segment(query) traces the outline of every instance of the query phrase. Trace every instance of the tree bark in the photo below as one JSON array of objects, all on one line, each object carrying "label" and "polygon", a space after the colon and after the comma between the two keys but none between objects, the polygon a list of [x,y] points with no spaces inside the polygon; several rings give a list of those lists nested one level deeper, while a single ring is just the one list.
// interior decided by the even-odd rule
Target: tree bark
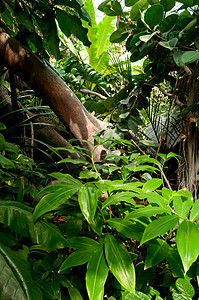
[{"label": "tree bark", "polygon": [[[75,138],[79,139],[83,147],[90,151],[93,151],[93,147],[88,143],[80,140],[82,139],[94,144],[94,140],[93,136],[97,134],[101,130],[107,127],[107,123],[98,120],[88,112],[80,101],[61,78],[48,66],[32,52],[6,33],[0,28],[0,58],[2,63],[18,76],[33,89],[37,92],[40,97],[46,100],[48,104],[55,113],[60,119],[64,125],[68,128]],[[94,157],[94,161],[99,161],[101,157],[101,153],[104,148],[100,146],[95,150]]]}]

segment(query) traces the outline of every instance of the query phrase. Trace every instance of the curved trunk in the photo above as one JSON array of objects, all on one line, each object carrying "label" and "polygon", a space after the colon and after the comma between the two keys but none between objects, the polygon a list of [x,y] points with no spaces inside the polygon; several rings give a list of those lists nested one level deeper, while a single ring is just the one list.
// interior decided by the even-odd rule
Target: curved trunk
[{"label": "curved trunk", "polygon": [[[60,77],[48,66],[44,63],[34,54],[28,49],[7,34],[0,28],[0,54],[1,62],[10,69],[39,94],[39,96],[46,100],[48,104],[63,123],[80,142],[83,146],[90,151],[94,150],[91,144],[81,141],[81,139],[94,143],[93,136],[97,134],[97,132],[101,130],[107,126],[107,124],[97,119],[88,112],[80,101]],[[103,147],[99,145],[94,154],[94,161],[100,160],[101,152]]]}]

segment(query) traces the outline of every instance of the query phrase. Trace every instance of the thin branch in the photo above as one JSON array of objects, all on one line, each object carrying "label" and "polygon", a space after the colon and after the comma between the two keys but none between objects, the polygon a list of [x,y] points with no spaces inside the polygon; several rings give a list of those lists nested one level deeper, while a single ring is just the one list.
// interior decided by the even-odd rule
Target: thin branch
[{"label": "thin branch", "polygon": [[89,94],[94,95],[104,100],[105,100],[108,98],[96,92],[89,90],[85,89],[81,89],[80,92],[82,92],[84,94]]},{"label": "thin branch", "polygon": [[159,87],[158,88],[165,96],[172,97],[175,99],[175,103],[181,107],[182,107],[185,105],[180,101],[178,96],[171,93],[168,93],[167,91],[160,87],[160,85],[155,85],[155,87]]}]

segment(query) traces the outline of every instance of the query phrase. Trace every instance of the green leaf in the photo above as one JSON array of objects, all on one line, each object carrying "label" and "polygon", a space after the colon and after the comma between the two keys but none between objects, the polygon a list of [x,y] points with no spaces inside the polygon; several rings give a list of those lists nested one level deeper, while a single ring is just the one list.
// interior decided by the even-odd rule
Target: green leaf
[{"label": "green leaf", "polygon": [[76,266],[82,265],[86,263],[87,263],[90,258],[92,254],[92,250],[88,251],[76,250],[78,251],[75,251],[67,257],[65,261],[62,264],[60,268],[60,272],[61,272],[66,269]]},{"label": "green leaf", "polygon": [[94,253],[92,255],[88,263],[86,275],[86,286],[89,297],[90,300],[97,300],[95,299],[103,300],[104,298],[104,286],[108,275],[109,269],[106,262],[104,255],[103,245],[101,245],[98,250]]},{"label": "green leaf", "polygon": [[67,241],[70,248],[79,249],[82,251],[92,251],[96,250],[99,246],[99,243],[96,241],[90,238],[86,237],[74,237],[67,240]]},{"label": "green leaf", "polygon": [[123,193],[118,193],[111,196],[103,203],[102,208],[103,210],[106,207],[110,205],[116,204],[121,201],[123,201],[134,204],[135,203],[133,199],[132,198],[132,197],[136,197],[140,195],[138,193],[130,192],[121,192]]},{"label": "green leaf", "polygon": [[148,192],[154,191],[155,190],[160,187],[163,183],[163,180],[158,178],[153,178],[149,180],[143,185],[143,191],[147,193]]},{"label": "green leaf", "polygon": [[133,263],[131,259],[131,257],[127,250],[121,242],[112,235],[108,233],[106,236],[105,241],[105,250],[106,258],[108,262],[108,264],[113,274],[122,286],[128,291],[132,293],[136,292],[135,291],[135,272]]},{"label": "green leaf", "polygon": [[7,159],[7,158],[0,154],[0,164],[2,168],[9,169],[15,168],[15,166],[11,160],[9,159]]},{"label": "green leaf", "polygon": [[164,20],[160,23],[159,28],[162,34],[163,33],[170,31],[174,26],[177,21],[178,17],[178,15],[176,14],[172,14],[170,15],[163,19]]},{"label": "green leaf", "polygon": [[75,287],[71,286],[67,288],[69,289],[68,290],[70,297],[70,299],[75,300],[83,300],[83,299],[80,293]]},{"label": "green leaf", "polygon": [[108,224],[114,228],[121,234],[128,238],[138,240],[136,241],[140,241],[142,237],[145,228],[142,224],[138,223],[134,223],[125,219],[118,219],[114,218],[114,219],[107,220]]},{"label": "green leaf", "polygon": [[162,6],[163,4],[164,10],[165,12],[170,11],[175,5],[175,0],[161,0],[160,3]]},{"label": "green leaf", "polygon": [[160,4],[155,4],[148,8],[148,9],[145,14],[144,17],[145,22],[152,28],[153,27],[161,22],[163,18],[164,13],[164,9],[162,5]]},{"label": "green leaf", "polygon": [[81,164],[86,165],[91,164],[89,162],[82,160],[84,159],[78,159],[67,158],[63,159],[57,163],[66,163],[77,164]]},{"label": "green leaf", "polygon": [[175,209],[175,211],[178,215],[184,219],[188,217],[190,210],[193,204],[193,201],[190,199],[185,200],[187,201],[182,201],[182,198],[178,196],[176,198],[174,195],[173,200],[173,205]]},{"label": "green leaf", "polygon": [[5,130],[7,128],[5,124],[4,126],[4,124],[0,122],[0,130]]},{"label": "green leaf", "polygon": [[178,252],[175,248],[171,247],[169,247],[169,249],[166,255],[166,259],[168,262],[170,266],[170,267],[174,272],[177,277],[184,278],[184,271],[181,259]]},{"label": "green leaf", "polygon": [[79,178],[82,179],[88,179],[93,178],[97,179],[99,177],[99,173],[97,173],[93,171],[88,170],[84,170],[80,172]]},{"label": "green leaf", "polygon": [[23,5],[19,5],[18,1],[16,1],[15,4],[14,13],[15,17],[19,20],[19,22],[25,26],[28,30],[32,31],[34,30],[33,23],[32,24],[31,19],[28,11],[26,6],[24,2],[23,1]]},{"label": "green leaf", "polygon": [[[55,173],[51,173],[50,175],[58,180],[62,181],[68,185],[69,188],[71,185],[74,186],[79,186],[79,187],[83,184],[80,181],[74,178],[70,175],[69,174],[65,174],[57,172],[53,172]],[[54,185],[55,187],[57,186],[55,185]]]},{"label": "green leaf", "polygon": [[132,21],[137,21],[141,16],[140,11],[141,11],[147,8],[148,7],[148,3],[147,0],[140,0],[136,2],[131,9],[130,13],[130,17]]},{"label": "green leaf", "polygon": [[32,208],[28,207],[28,206],[21,203],[19,203],[15,201],[0,201],[0,212],[1,210],[0,218],[0,222],[9,227],[17,233],[25,237],[29,237],[34,234],[33,228],[34,226],[32,215]]},{"label": "green leaf", "polygon": [[64,248],[69,245],[68,244],[67,241],[62,234],[57,226],[46,221],[40,220],[38,220],[34,225],[34,234],[31,235],[31,238],[34,243],[37,243],[45,247],[49,248],[53,248],[60,249]]},{"label": "green leaf", "polygon": [[168,251],[169,246],[168,245],[165,241],[160,239],[155,239],[157,240],[152,241],[148,247],[145,261],[145,269],[151,268],[152,267],[156,265],[163,260],[164,260]]},{"label": "green leaf", "polygon": [[189,296],[191,300],[192,298],[193,300],[193,298],[195,294],[194,288],[193,287],[189,281],[185,279],[179,278],[178,278],[175,283],[176,287],[181,294],[187,297],[186,299],[188,299]]},{"label": "green leaf", "polygon": [[175,227],[179,219],[179,217],[178,216],[170,215],[169,216],[165,216],[161,217],[158,219],[151,222],[146,228],[143,235],[141,242],[141,244],[145,243],[150,240],[156,237],[164,234],[170,229]]},{"label": "green leaf", "polygon": [[30,267],[27,261],[20,259],[16,252],[13,251],[0,243],[0,266],[1,264],[0,273],[0,297],[2,300],[4,299],[27,300],[27,299],[36,300],[42,300],[43,298],[41,292],[37,286],[34,282],[31,277],[30,271]]},{"label": "green leaf", "polygon": [[88,223],[92,223],[93,220],[96,212],[98,199],[101,193],[99,189],[93,184],[89,183],[85,184],[87,185],[81,187],[79,191],[78,199],[81,211],[88,222]]},{"label": "green leaf", "polygon": [[167,42],[159,42],[159,46],[160,45],[163,47],[171,50],[176,47],[178,40],[177,38],[173,38]]},{"label": "green leaf", "polygon": [[167,207],[147,207],[149,206],[143,208],[139,208],[129,213],[125,218],[127,220],[131,219],[133,220],[143,217],[147,217],[156,216],[157,214],[160,215],[165,213],[170,214],[171,212],[171,210]]},{"label": "green leaf", "polygon": [[182,55],[181,59],[184,64],[189,64],[194,62],[198,60],[199,60],[199,52],[195,51],[187,51]]},{"label": "green leaf", "polygon": [[[87,36],[88,29],[83,27],[81,22],[79,18],[74,15],[69,14],[69,13],[58,8],[56,8],[56,14],[60,29],[64,32],[64,34],[68,37],[72,34],[73,34],[82,41],[85,46],[90,46],[91,43],[90,42]],[[70,23],[70,27],[69,25]]]},{"label": "green leaf", "polygon": [[177,66],[181,67],[185,65],[185,64],[182,60],[182,56],[184,53],[184,51],[178,50],[174,52],[173,56],[174,60],[177,65]]},{"label": "green leaf", "polygon": [[181,258],[184,267],[185,273],[189,270],[190,266],[195,262],[199,254],[199,230],[197,226],[193,223],[189,221],[183,221],[180,225],[177,231],[176,241],[177,243],[177,248]]},{"label": "green leaf", "polygon": [[190,219],[192,221],[197,221],[195,220],[199,219],[199,198],[193,205],[192,210],[191,208]]},{"label": "green leaf", "polygon": [[59,54],[59,40],[55,18],[54,13],[51,11],[47,13],[49,14],[44,15],[44,16],[41,20],[41,29],[44,36],[47,40],[47,42],[48,46],[55,58],[58,58]]},{"label": "green leaf", "polygon": [[151,297],[141,292],[137,291],[133,294],[126,291],[126,293],[125,291],[122,295],[122,300],[151,300]]},{"label": "green leaf", "polygon": [[137,1],[138,0],[125,0],[125,6],[129,7],[134,5]]},{"label": "green leaf", "polygon": [[63,185],[63,187],[59,188],[59,185],[56,190],[56,183],[54,186],[55,191],[52,193],[48,194],[43,197],[37,205],[33,214],[34,223],[40,216],[41,216],[47,212],[54,210],[60,206],[62,204],[63,204],[70,198],[79,190],[80,186],[78,183],[77,185],[75,184],[71,185],[69,189],[68,184]]},{"label": "green leaf", "polygon": [[193,5],[193,0],[181,0],[177,1],[180,2],[184,4],[189,7]]}]

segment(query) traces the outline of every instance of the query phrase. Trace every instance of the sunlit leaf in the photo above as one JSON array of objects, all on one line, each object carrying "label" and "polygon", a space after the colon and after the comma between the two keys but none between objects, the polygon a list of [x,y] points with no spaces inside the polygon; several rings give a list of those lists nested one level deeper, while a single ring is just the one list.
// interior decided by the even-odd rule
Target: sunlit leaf
[{"label": "sunlit leaf", "polygon": [[103,300],[104,298],[104,286],[108,275],[109,269],[106,262],[104,254],[103,245],[101,245],[97,251],[93,253],[88,263],[86,275],[86,286],[90,300],[97,300],[95,299]]},{"label": "sunlit leaf", "polygon": [[182,55],[181,59],[184,64],[189,64],[194,62],[198,60],[199,60],[199,52],[195,51],[187,51]]},{"label": "sunlit leaf", "polygon": [[85,184],[87,185],[81,187],[79,191],[78,199],[81,211],[88,222],[88,223],[92,223],[93,220],[96,212],[98,199],[101,193],[99,189],[93,184],[89,183]]},{"label": "sunlit leaf", "polygon": [[177,243],[177,248],[181,258],[184,268],[185,272],[187,272],[192,264],[195,262],[199,254],[199,230],[196,224],[195,224],[190,221],[183,221],[180,225],[177,231],[176,241]]},{"label": "sunlit leaf", "polygon": [[112,235],[108,233],[106,236],[105,241],[105,248],[106,258],[108,262],[108,264],[113,274],[123,287],[130,292],[133,293],[135,292],[135,272],[133,263],[131,259],[131,257],[127,250],[121,242],[116,238]]},{"label": "sunlit leaf", "polygon": [[90,258],[92,254],[92,251],[87,251],[77,250],[70,254],[62,264],[60,268],[60,271],[62,271],[68,268],[70,268],[76,266],[82,265],[86,263],[87,263]]},{"label": "sunlit leaf", "polygon": [[158,219],[151,222],[146,228],[143,235],[141,242],[141,244],[145,243],[150,240],[156,237],[164,234],[170,229],[175,227],[179,219],[179,217],[174,215],[168,215],[170,216],[165,216],[161,217]]},{"label": "sunlit leaf", "polygon": [[197,221],[195,220],[199,219],[199,198],[193,205],[192,210],[191,208],[190,219],[192,221]]}]

